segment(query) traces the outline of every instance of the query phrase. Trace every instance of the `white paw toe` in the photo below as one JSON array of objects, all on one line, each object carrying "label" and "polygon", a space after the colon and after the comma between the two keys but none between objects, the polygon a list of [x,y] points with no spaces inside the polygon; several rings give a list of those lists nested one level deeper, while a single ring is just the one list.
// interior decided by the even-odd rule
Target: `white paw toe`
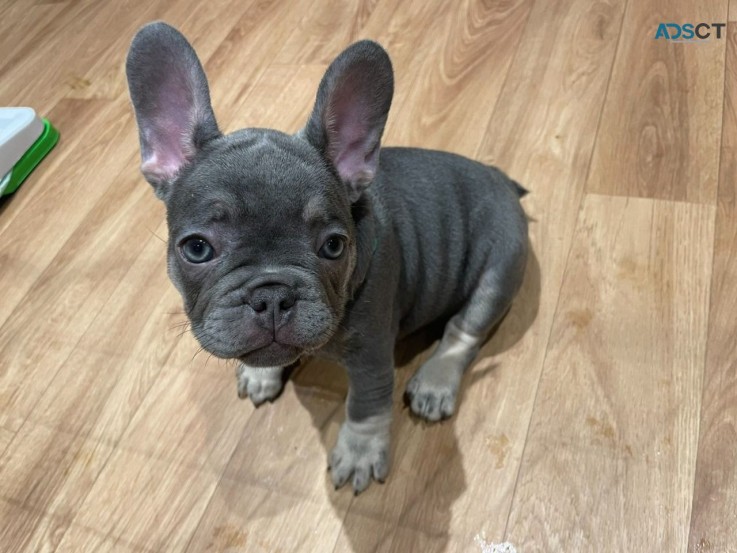
[{"label": "white paw toe", "polygon": [[248,397],[256,407],[267,401],[271,401],[277,397],[283,388],[282,375],[282,367],[270,368],[263,368],[251,367],[241,364],[236,368],[238,396],[242,399]]}]

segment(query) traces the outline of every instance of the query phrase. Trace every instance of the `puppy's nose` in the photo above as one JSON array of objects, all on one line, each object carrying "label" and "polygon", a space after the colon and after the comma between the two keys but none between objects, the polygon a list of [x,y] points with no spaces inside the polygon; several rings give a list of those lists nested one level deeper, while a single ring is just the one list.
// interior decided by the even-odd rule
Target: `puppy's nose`
[{"label": "puppy's nose", "polygon": [[264,323],[275,328],[277,328],[285,323],[291,309],[296,304],[296,297],[292,288],[286,285],[277,283],[269,283],[257,287],[252,293],[248,302],[259,318]]}]

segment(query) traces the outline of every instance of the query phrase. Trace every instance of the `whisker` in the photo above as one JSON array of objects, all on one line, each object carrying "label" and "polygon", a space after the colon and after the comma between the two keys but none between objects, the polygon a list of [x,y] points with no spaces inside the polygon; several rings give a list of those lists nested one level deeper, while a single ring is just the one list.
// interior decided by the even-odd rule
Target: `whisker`
[{"label": "whisker", "polygon": [[[176,335],[176,338],[180,338],[191,331],[191,328],[187,328],[185,329]],[[193,335],[194,337],[194,334]]]},{"label": "whisker", "polygon": [[209,347],[209,345],[213,342],[209,341],[207,343],[203,344],[201,344],[197,351],[196,351],[192,357],[191,362],[194,362],[195,357],[200,353],[206,349],[204,348]]}]

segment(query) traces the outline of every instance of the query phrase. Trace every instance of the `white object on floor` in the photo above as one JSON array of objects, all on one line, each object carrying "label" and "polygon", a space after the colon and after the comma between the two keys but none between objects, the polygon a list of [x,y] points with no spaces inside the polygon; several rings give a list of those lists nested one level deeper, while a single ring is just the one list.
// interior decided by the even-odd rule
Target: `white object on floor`
[{"label": "white object on floor", "polygon": [[5,176],[0,179],[0,196],[2,196],[3,192],[10,182],[10,181],[12,174],[11,172],[8,172]]},{"label": "white object on floor", "polygon": [[12,170],[14,166],[43,133],[44,127],[43,121],[36,114],[32,108],[24,107],[0,107],[0,176],[4,176]]},{"label": "white object on floor", "polygon": [[489,543],[485,541],[485,535],[482,531],[482,535],[476,535],[474,540],[481,548],[481,553],[517,553],[516,549],[510,542],[498,543]]}]

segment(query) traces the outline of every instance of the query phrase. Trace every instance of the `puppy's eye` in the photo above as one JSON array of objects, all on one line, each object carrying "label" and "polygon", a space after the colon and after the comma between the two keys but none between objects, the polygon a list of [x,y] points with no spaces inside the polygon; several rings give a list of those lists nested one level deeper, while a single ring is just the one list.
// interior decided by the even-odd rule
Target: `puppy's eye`
[{"label": "puppy's eye", "polygon": [[341,257],[345,248],[345,238],[339,235],[331,235],[323,244],[318,253],[321,257],[331,260],[335,260]]},{"label": "puppy's eye", "polygon": [[181,244],[181,251],[186,260],[195,264],[200,264],[211,260],[214,256],[214,249],[207,241],[199,237],[194,237],[188,239]]}]

